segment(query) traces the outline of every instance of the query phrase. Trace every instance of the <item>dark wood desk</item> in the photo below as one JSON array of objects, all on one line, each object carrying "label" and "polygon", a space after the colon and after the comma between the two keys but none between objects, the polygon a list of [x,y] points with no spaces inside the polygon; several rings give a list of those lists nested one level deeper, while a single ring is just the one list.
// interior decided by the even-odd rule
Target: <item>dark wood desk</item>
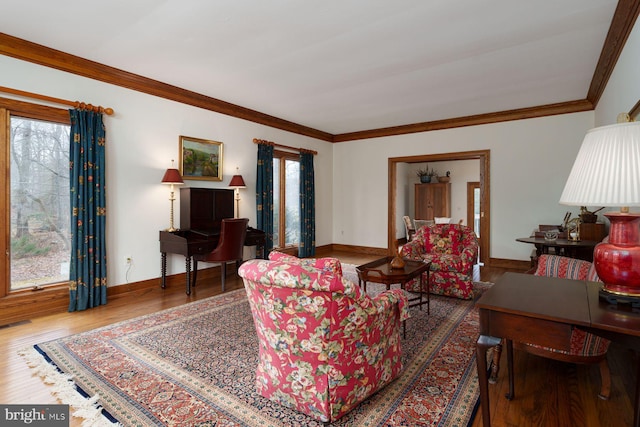
[{"label": "dark wood desk", "polygon": [[593,260],[593,248],[600,242],[588,240],[580,240],[576,241],[564,239],[548,240],[538,237],[525,237],[521,238],[517,238],[516,241],[525,243],[534,244],[536,248],[536,256],[538,257],[542,254],[548,254],[550,247],[557,251],[557,254],[579,259],[586,260],[592,262]]},{"label": "dark wood desk", "polygon": [[[204,233],[187,230],[179,230],[174,232],[164,231],[160,231],[159,237],[161,257],[161,287],[166,288],[166,259],[167,253],[179,254],[185,256],[186,294],[189,295],[191,290],[191,260],[194,255],[204,255],[209,253],[216,248],[219,238],[219,233]],[[266,237],[265,233],[261,230],[249,227],[245,239],[244,246],[256,246],[256,256],[263,259],[265,255],[265,245]]]},{"label": "dark wood desk", "polygon": [[[578,326],[590,332],[621,343],[635,349],[640,349],[640,314],[599,301],[598,292],[601,284],[592,282],[570,280],[516,273],[505,273],[499,281],[482,295],[476,304],[479,309],[480,333],[477,343],[477,366],[483,422],[483,426],[490,426],[487,361],[486,353],[488,349],[500,343],[502,338],[506,339],[509,380],[509,393],[506,398],[515,398],[513,364],[513,340],[563,349],[567,346],[572,326]],[[640,427],[640,368],[636,384],[636,394],[634,408],[634,427]]]}]

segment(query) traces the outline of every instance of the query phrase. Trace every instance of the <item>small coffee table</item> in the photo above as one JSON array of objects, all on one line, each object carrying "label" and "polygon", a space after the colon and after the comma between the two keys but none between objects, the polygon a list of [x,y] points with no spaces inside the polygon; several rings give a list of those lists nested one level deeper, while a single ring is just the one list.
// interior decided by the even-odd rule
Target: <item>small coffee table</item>
[{"label": "small coffee table", "polygon": [[[390,264],[394,257],[388,256],[356,267],[360,287],[361,285],[366,293],[367,282],[386,284],[387,290],[390,290],[392,284],[400,284],[401,289],[405,290],[405,284],[415,278],[420,278],[420,289],[419,296],[409,299],[410,302],[418,301],[413,304],[409,304],[410,307],[419,306],[421,311],[423,304],[427,304],[427,313],[430,314],[430,291],[429,280],[430,262],[417,261],[405,259],[405,267],[396,269],[392,268]],[[426,301],[423,301],[423,295],[425,288],[423,273],[427,272],[426,295]]]}]

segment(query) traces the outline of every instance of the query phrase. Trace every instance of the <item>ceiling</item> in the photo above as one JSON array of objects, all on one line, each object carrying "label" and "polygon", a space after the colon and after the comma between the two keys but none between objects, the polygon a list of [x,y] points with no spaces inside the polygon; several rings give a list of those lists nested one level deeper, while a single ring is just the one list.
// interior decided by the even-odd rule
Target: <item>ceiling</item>
[{"label": "ceiling", "polygon": [[335,135],[586,99],[618,1],[612,0],[397,0],[354,0],[334,1],[288,0],[114,0],[91,3],[85,0],[45,1],[39,0],[1,1],[0,29],[5,34],[314,129]]}]

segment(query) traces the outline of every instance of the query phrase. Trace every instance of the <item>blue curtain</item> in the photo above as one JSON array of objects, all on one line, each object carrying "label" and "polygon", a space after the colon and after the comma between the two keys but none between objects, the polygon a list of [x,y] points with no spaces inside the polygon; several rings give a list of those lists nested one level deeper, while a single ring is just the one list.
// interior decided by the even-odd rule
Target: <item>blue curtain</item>
[{"label": "blue curtain", "polygon": [[73,108],[70,112],[71,124],[70,147],[69,153],[70,162],[71,228],[72,246],[70,268],[70,296],[69,311],[80,311],[107,303],[107,258],[106,247],[105,146],[105,130],[101,113]]},{"label": "blue curtain", "polygon": [[314,154],[303,151],[300,155],[300,222],[301,232],[299,248],[298,252],[300,257],[310,257],[315,255],[315,202],[314,179]]},{"label": "blue curtain", "polygon": [[265,258],[273,248],[274,219],[273,204],[273,159],[274,149],[273,144],[258,142],[257,167],[256,194],[256,206],[257,228],[265,232]]}]

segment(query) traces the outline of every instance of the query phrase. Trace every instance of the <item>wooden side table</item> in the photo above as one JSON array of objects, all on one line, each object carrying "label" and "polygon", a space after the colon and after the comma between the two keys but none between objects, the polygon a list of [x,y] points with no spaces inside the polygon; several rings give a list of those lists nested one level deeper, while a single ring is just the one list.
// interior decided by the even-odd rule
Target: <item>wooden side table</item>
[{"label": "wooden side table", "polygon": [[[420,278],[420,291],[418,297],[409,299],[409,302],[418,301],[408,306],[419,306],[421,310],[423,304],[427,303],[427,313],[430,314],[430,297],[429,274],[431,263],[405,259],[405,266],[401,269],[392,269],[390,263],[394,256],[388,256],[356,267],[360,286],[366,291],[367,282],[386,284],[387,290],[389,290],[392,284],[400,284],[401,289],[405,290],[405,284],[415,278]],[[423,301],[423,295],[425,288],[423,273],[427,272],[426,295],[426,301]]]},{"label": "wooden side table", "polygon": [[552,247],[558,254],[574,258],[586,260],[592,262],[593,260],[593,248],[600,242],[589,240],[582,240],[576,241],[564,239],[558,239],[550,241],[539,237],[525,237],[521,238],[517,238],[516,241],[526,243],[534,244],[536,248],[536,257],[538,257],[542,254],[547,254]]}]

